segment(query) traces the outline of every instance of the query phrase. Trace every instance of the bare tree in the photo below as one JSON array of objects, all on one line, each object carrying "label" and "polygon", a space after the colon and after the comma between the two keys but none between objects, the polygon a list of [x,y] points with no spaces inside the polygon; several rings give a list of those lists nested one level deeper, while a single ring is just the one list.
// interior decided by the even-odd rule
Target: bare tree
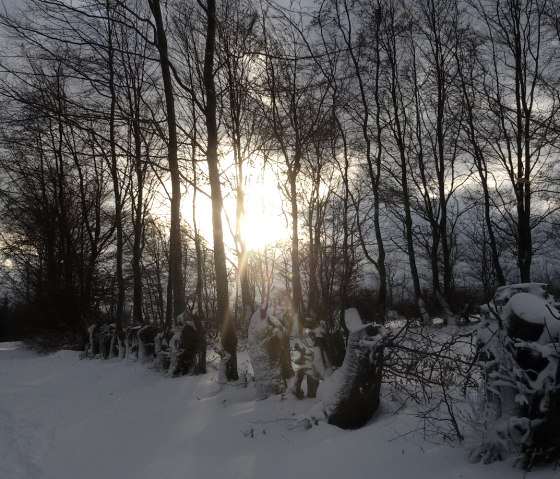
[{"label": "bare tree", "polygon": [[222,219],[223,201],[219,168],[218,144],[217,105],[215,81],[214,61],[216,49],[216,36],[217,28],[216,5],[215,0],[208,0],[205,7],[206,19],[206,39],[203,80],[206,99],[205,114],[207,134],[206,156],[211,190],[214,257],[217,289],[217,315],[221,328],[221,343],[225,352],[225,368],[227,380],[238,380],[237,361],[237,337],[234,329],[229,299],[228,278],[223,232]]},{"label": "bare tree", "polygon": [[412,103],[410,92],[411,85],[407,78],[407,71],[410,60],[410,38],[409,31],[412,27],[409,15],[395,2],[389,1],[382,4],[382,18],[383,28],[381,39],[388,66],[386,85],[389,94],[388,125],[390,133],[396,146],[395,160],[399,168],[398,187],[402,196],[403,213],[402,218],[406,243],[406,251],[408,258],[415,300],[417,305],[418,311],[424,322],[427,320],[427,311],[422,295],[416,257],[413,214],[411,202],[410,182],[412,158],[413,151],[411,147],[414,122],[410,112]]},{"label": "bare tree", "polygon": [[532,261],[535,250],[534,232],[537,227],[553,210],[547,209],[536,217],[533,204],[542,190],[546,190],[552,170],[547,167],[550,163],[552,145],[557,141],[558,131],[555,126],[559,103],[553,100],[548,107],[540,107],[541,102],[553,98],[550,78],[555,55],[549,41],[553,34],[546,26],[545,16],[550,2],[543,0],[528,0],[520,1],[508,0],[491,9],[482,2],[476,2],[474,6],[484,25],[483,34],[487,36],[485,60],[488,66],[485,85],[486,102],[491,114],[487,135],[493,139],[491,155],[496,158],[509,182],[514,196],[515,214],[509,211],[509,200],[504,206],[504,220],[511,228],[510,233],[515,242],[519,277],[522,282],[530,282]]},{"label": "bare tree", "polygon": [[221,97],[221,105],[223,123],[235,167],[234,187],[236,196],[235,245],[238,260],[237,271],[240,288],[244,323],[248,323],[255,309],[255,300],[250,281],[248,265],[250,253],[248,249],[246,236],[251,233],[243,230],[246,218],[245,201],[245,189],[250,178],[251,165],[260,145],[258,122],[253,100],[255,59],[254,52],[259,45],[255,30],[259,12],[247,1],[238,0],[223,3],[220,10],[221,17],[218,26],[218,44],[217,53],[220,62],[223,66],[221,74],[218,78],[222,90],[228,93]]},{"label": "bare tree", "polygon": [[283,16],[284,32],[267,21],[263,12],[263,33],[265,44],[265,56],[263,94],[261,98],[261,108],[266,124],[270,145],[266,148],[270,151],[267,156],[280,159],[285,169],[286,184],[284,190],[289,203],[289,215],[291,223],[291,277],[292,311],[296,330],[301,334],[304,306],[300,260],[299,205],[301,195],[299,193],[299,178],[306,149],[312,147],[312,139],[328,113],[325,104],[327,90],[316,79],[312,61],[305,58],[306,46],[300,43],[298,39],[305,27],[300,20]]},{"label": "bare tree", "polygon": [[170,266],[171,290],[173,297],[173,319],[185,310],[184,287],[183,282],[181,236],[181,213],[180,209],[181,197],[181,183],[178,159],[177,121],[175,110],[175,102],[174,89],[169,56],[167,37],[159,0],[149,0],[150,9],[154,18],[156,30],[156,45],[159,53],[160,65],[164,90],[167,115],[168,139],[168,161],[172,186],[171,205],[170,250]]}]

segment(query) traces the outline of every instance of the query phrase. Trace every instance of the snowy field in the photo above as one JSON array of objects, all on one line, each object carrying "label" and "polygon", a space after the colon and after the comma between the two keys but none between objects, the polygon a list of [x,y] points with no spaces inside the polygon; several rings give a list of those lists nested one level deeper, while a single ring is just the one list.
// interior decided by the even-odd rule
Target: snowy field
[{"label": "snowy field", "polygon": [[[313,404],[312,400],[301,401],[276,397],[256,401],[254,389],[219,385],[213,367],[207,375],[195,377],[167,378],[141,364],[129,361],[80,359],[77,352],[63,351],[47,356],[39,356],[15,343],[0,343],[0,479],[137,479],[260,478],[264,479],[363,478],[396,479],[522,478],[525,472],[512,468],[512,461],[487,466],[469,463],[467,449],[425,441],[420,432],[410,432],[417,428],[416,419],[405,413],[393,415],[387,402],[365,428],[355,431],[344,431],[322,422],[306,431],[297,421]],[[546,468],[528,472],[529,479],[560,478],[560,470]]]}]

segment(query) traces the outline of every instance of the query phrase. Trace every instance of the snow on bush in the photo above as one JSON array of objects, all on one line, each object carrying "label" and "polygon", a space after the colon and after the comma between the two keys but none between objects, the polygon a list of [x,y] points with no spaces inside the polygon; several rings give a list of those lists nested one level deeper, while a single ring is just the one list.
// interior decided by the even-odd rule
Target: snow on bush
[{"label": "snow on bush", "polygon": [[286,380],[294,375],[291,365],[290,356],[289,335],[286,328],[279,319],[267,313],[266,309],[259,309],[252,315],[248,332],[248,350],[254,373],[254,378],[257,389],[264,397],[274,394],[278,394],[286,390]]},{"label": "snow on bush", "polygon": [[114,357],[118,354],[116,342],[117,343],[116,325],[112,323],[110,324],[92,324],[87,329],[88,340],[86,344],[84,352],[82,354],[82,358],[88,357],[90,358],[101,357],[105,359]]},{"label": "snow on bush", "polygon": [[524,283],[499,288],[493,301],[484,308],[486,319],[480,324],[477,334],[480,350],[478,359],[484,374],[482,397],[482,441],[472,452],[472,458],[486,463],[503,459],[511,453],[522,454],[524,467],[529,468],[535,463],[552,461],[560,456],[560,397],[558,389],[559,377],[558,361],[560,357],[560,312],[556,308],[552,297],[548,295],[543,284],[535,283]]},{"label": "snow on bush", "polygon": [[88,340],[81,358],[114,358],[136,360],[142,363],[153,363],[156,370],[166,372],[173,376],[178,376],[186,374],[200,374],[206,372],[206,340],[204,327],[198,317],[184,312],[176,317],[175,325],[158,332],[153,325],[131,325],[120,331],[115,323],[107,324],[93,324],[87,328]]},{"label": "snow on bush", "polygon": [[[205,332],[201,322],[198,317],[186,311],[177,316],[174,327],[170,331],[171,337],[168,342],[169,348],[169,372],[172,376],[191,375],[201,374],[206,372],[206,345]],[[157,347],[161,347],[161,342]]]}]

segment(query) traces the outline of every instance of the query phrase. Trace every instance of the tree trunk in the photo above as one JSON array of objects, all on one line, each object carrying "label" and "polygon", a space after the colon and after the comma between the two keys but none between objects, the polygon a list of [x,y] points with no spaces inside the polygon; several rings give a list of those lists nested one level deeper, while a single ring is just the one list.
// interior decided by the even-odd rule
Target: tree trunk
[{"label": "tree trunk", "polygon": [[[326,379],[319,390],[320,403],[315,406],[310,413],[311,419],[320,418],[323,414],[329,423],[344,429],[355,429],[363,426],[369,421],[379,406],[383,366],[383,356],[382,335],[373,325],[362,325],[357,310],[350,309],[345,312],[345,317],[350,333],[345,357],[342,366]],[[349,317],[353,317],[354,321],[348,321]]]},{"label": "tree trunk", "polygon": [[227,266],[223,236],[222,216],[223,202],[221,189],[218,154],[218,135],[216,94],[214,76],[214,62],[216,31],[217,22],[216,15],[216,0],[207,0],[206,8],[207,24],[204,64],[204,87],[206,95],[206,102],[205,115],[207,131],[207,148],[206,152],[211,192],[215,271],[216,275],[217,303],[217,318],[221,328],[221,343],[225,353],[225,371],[227,380],[238,380],[237,361],[237,338],[233,325],[229,300]]},{"label": "tree trunk", "polygon": [[111,9],[111,4],[108,0],[106,5],[108,20],[108,56],[110,103],[109,131],[110,155],[110,168],[113,185],[115,208],[116,253],[116,279],[117,285],[116,314],[117,334],[121,335],[123,327],[124,306],[125,296],[125,285],[123,271],[123,260],[124,242],[122,218],[122,201],[120,188],[118,158],[116,150],[115,111],[117,102],[114,77],[115,71],[113,41],[113,27]]},{"label": "tree trunk", "polygon": [[[475,85],[475,75],[480,72],[471,68],[470,72],[465,72],[465,64],[459,63],[459,68],[458,72],[460,76],[465,112],[466,116],[465,127],[467,137],[472,149],[472,153],[474,161],[480,180],[482,189],[484,206],[484,219],[488,236],[488,240],[492,256],[491,261],[496,280],[499,286],[504,286],[506,282],[505,277],[500,263],[497,243],[491,216],[491,207],[490,194],[488,184],[488,170],[487,163],[484,152],[479,143],[479,136],[475,126],[475,114],[473,100],[469,95],[469,88],[474,89],[479,85]],[[467,68],[472,65],[467,64]],[[469,75],[467,78],[465,73]]]},{"label": "tree trunk", "polygon": [[299,252],[298,223],[297,185],[297,175],[299,171],[299,155],[296,151],[295,155],[294,164],[288,174],[290,193],[291,220],[292,224],[291,245],[292,291],[292,303],[293,323],[296,328],[297,335],[301,335],[303,328],[303,324],[301,316],[302,312],[303,297],[301,279]]},{"label": "tree trunk", "polygon": [[[367,166],[373,197],[374,215],[373,219],[375,235],[377,246],[377,260],[373,263],[377,270],[379,278],[378,314],[383,321],[385,313],[387,294],[387,275],[385,261],[385,250],[381,232],[379,187],[380,183],[382,142],[381,133],[382,129],[381,125],[380,70],[381,65],[380,58],[380,16],[376,10],[374,22],[375,34],[375,63],[373,100],[375,105],[375,110],[370,103],[363,76],[364,66],[360,63],[351,34],[351,27],[347,33],[338,21],[345,41],[359,87],[360,117],[360,127],[365,146],[365,154]],[[375,119],[377,150],[375,157],[372,151],[372,140],[370,132],[370,113],[373,109],[375,113]],[[345,13],[351,25],[349,6],[344,2]],[[366,246],[362,240],[362,248]]]},{"label": "tree trunk", "polygon": [[[351,277],[351,264],[349,250],[349,241],[351,234],[349,230],[349,219],[348,215],[350,194],[349,179],[349,161],[348,148],[346,134],[343,130],[342,124],[335,114],[335,120],[343,140],[343,154],[344,158],[343,179],[344,186],[343,207],[343,270],[340,288],[340,327],[347,339],[349,332],[344,319],[344,313],[348,305],[348,293]],[[339,364],[334,365],[339,367]]]},{"label": "tree trunk", "polygon": [[137,194],[135,207],[135,215],[133,243],[132,268],[133,276],[133,322],[140,325],[144,324],[142,312],[142,272],[141,261],[144,214],[143,187],[144,179],[144,175],[141,162],[141,140],[139,118],[134,120],[133,133],[135,152],[135,166]]},{"label": "tree trunk", "polygon": [[180,205],[181,195],[180,175],[178,161],[178,151],[176,118],[173,86],[168,53],[167,39],[161,11],[160,0],[148,0],[156,26],[157,47],[159,53],[161,70],[164,88],[168,131],[168,160],[172,185],[171,206],[170,251],[170,274],[172,285],[173,306],[171,315],[174,319],[185,310],[185,303],[182,264],[181,219]]}]

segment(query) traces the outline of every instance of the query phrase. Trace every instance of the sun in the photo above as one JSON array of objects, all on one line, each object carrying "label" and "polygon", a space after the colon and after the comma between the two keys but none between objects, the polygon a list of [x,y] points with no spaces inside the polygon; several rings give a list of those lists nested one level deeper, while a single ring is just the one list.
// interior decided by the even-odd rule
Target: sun
[{"label": "sun", "polygon": [[[283,198],[282,193],[278,186],[278,177],[270,167],[265,167],[259,159],[251,161],[251,166],[247,165],[245,169],[244,203],[245,213],[241,220],[240,233],[247,249],[253,251],[259,251],[290,239],[290,232],[283,206]],[[198,231],[211,247],[213,243],[212,210],[209,187],[200,186],[204,190],[196,195],[194,212]],[[234,191],[223,189],[223,212],[222,216],[224,239],[226,250],[235,251],[235,225],[237,201]],[[181,209],[182,220],[193,227],[193,189],[186,188],[183,193]],[[169,216],[167,202],[163,201],[164,206],[157,209],[156,215],[162,217]],[[234,168],[227,168],[227,163],[230,158],[227,154],[223,159],[222,169],[230,172]],[[229,179],[222,184],[234,184],[233,180]]]},{"label": "sun", "polygon": [[265,247],[274,245],[289,238],[289,231],[285,216],[283,213],[281,194],[276,184],[276,179],[274,175],[270,178],[265,175],[260,182],[256,182],[247,190],[245,198],[245,216],[242,220],[241,225],[241,235],[249,250],[263,250]]}]

